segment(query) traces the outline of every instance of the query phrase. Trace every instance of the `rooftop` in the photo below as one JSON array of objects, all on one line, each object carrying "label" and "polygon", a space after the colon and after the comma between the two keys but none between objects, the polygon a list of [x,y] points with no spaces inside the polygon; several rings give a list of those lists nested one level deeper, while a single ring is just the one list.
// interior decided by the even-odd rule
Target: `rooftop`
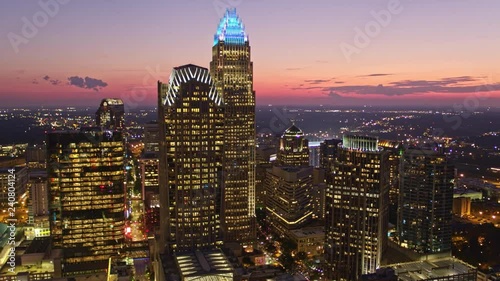
[{"label": "rooftop", "polygon": [[233,272],[233,268],[225,256],[222,251],[217,249],[218,250],[206,250],[202,251],[198,250],[197,251],[180,254],[175,257],[176,262],[179,269],[179,273],[185,278],[198,276],[211,275],[227,274],[232,276]]},{"label": "rooftop", "polygon": [[430,260],[414,262],[402,263],[390,265],[386,266],[393,268],[398,278],[398,280],[405,281],[424,280],[442,277],[452,276],[470,273],[477,273],[477,269],[466,263],[452,257],[440,259]]},{"label": "rooftop", "polygon": [[45,253],[50,245],[50,238],[48,237],[36,237],[30,244],[24,253],[25,254],[41,253]]},{"label": "rooftop", "polygon": [[325,231],[324,226],[320,226],[316,227],[308,227],[292,230],[291,231],[291,232],[295,237],[300,238],[308,237],[313,236],[325,235]]},{"label": "rooftop", "polygon": [[283,136],[303,136],[304,134],[302,130],[296,126],[294,125],[285,130]]}]

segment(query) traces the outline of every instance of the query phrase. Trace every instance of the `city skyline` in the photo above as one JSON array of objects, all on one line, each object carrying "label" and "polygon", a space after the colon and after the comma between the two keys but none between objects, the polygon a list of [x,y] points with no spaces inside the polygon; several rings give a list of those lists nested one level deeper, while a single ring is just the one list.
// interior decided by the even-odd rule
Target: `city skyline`
[{"label": "city skyline", "polygon": [[[500,25],[494,11],[500,3],[492,1],[427,1],[393,0],[348,3],[343,1],[317,1],[313,4],[299,1],[277,1],[270,2],[234,0],[149,2],[109,1],[94,3],[54,0],[40,2],[53,4],[44,8],[37,2],[7,2],[0,13],[3,19],[0,62],[7,67],[0,71],[2,84],[0,88],[4,106],[77,106],[94,104],[106,97],[121,98],[127,106],[154,106],[156,97],[155,84],[157,80],[166,80],[172,67],[189,63],[207,67],[211,54],[208,49],[213,42],[214,25],[222,16],[226,8],[235,7],[244,22],[253,45],[252,56],[256,64],[254,78],[257,105],[324,105],[343,106],[378,105],[399,106],[404,105],[427,106],[432,105],[451,106],[457,104],[480,106],[500,106],[499,72],[495,69],[499,61],[492,56],[500,39],[491,35]],[[23,26],[33,24],[36,31],[31,33]]]},{"label": "city skyline", "polygon": [[[490,57],[500,37],[489,36],[500,26],[489,0],[473,5],[471,0],[374,0],[370,1],[226,0],[153,1],[105,0],[97,3],[72,0],[11,1],[0,14],[6,33],[0,72],[2,103],[0,122],[4,132],[0,137],[0,225],[0,281],[23,280],[139,280],[143,281],[234,280],[361,281],[500,280],[500,126],[500,83],[495,82],[497,61]],[[13,32],[18,15],[22,24],[18,32]]]}]

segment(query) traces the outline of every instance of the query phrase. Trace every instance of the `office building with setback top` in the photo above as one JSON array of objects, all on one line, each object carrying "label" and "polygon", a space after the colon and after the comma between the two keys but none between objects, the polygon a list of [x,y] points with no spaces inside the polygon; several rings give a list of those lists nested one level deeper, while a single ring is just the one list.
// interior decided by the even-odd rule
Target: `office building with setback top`
[{"label": "office building with setback top", "polygon": [[210,71],[216,86],[217,91],[225,101],[224,121],[224,187],[221,220],[224,242],[239,242],[250,251],[256,239],[255,195],[256,159],[255,99],[255,93],[253,89],[253,64],[251,60],[251,50],[248,36],[241,20],[234,9],[228,9],[219,23],[214,39],[212,50],[212,60],[210,64]]}]

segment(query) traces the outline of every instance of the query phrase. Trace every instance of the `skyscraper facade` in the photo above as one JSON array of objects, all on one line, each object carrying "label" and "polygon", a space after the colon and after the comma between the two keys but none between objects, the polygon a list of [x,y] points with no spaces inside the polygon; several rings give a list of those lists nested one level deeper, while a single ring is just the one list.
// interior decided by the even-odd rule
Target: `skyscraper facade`
[{"label": "skyscraper facade", "polygon": [[159,142],[160,136],[158,122],[156,121],[150,121],[144,125],[144,137],[143,141],[144,145],[144,152],[145,154],[149,154],[151,153],[157,156],[158,156],[159,152]]},{"label": "skyscraper facade", "polygon": [[193,65],[184,65],[173,69],[168,85],[158,82],[159,105],[160,143],[160,171],[167,171],[160,173],[160,230],[167,252],[178,252],[195,250],[201,248],[215,246],[220,243],[220,220],[221,194],[223,170],[224,113],[223,100],[219,94],[207,69]]},{"label": "skyscraper facade", "polygon": [[229,242],[239,242],[250,246],[255,240],[256,233],[255,224],[255,176],[256,172],[255,153],[256,148],[255,119],[255,93],[253,89],[253,64],[250,57],[251,51],[248,37],[241,20],[236,13],[236,9],[228,9],[221,20],[214,38],[210,71],[218,91],[224,99],[225,104],[224,121],[224,175],[223,201],[221,218],[224,241]]},{"label": "skyscraper facade", "polygon": [[102,100],[100,105],[96,113],[96,122],[98,127],[109,130],[114,130],[123,129],[124,125],[124,117],[125,111],[123,102],[121,99],[113,98],[108,98]]},{"label": "skyscraper facade", "polygon": [[277,154],[277,165],[282,166],[309,166],[309,160],[310,156],[309,153],[308,140],[304,136],[303,131],[294,125],[286,129],[280,140],[280,145],[279,150]]},{"label": "skyscraper facade", "polygon": [[311,193],[313,177],[313,167],[281,167],[275,166],[268,170],[265,183],[266,191],[266,211],[273,231],[282,235],[288,236],[291,230],[305,226],[312,219],[313,213],[313,208],[311,200]]},{"label": "skyscraper facade", "polygon": [[389,188],[387,163],[389,155],[378,147],[378,138],[351,135],[353,136],[344,136],[342,145],[338,146],[337,155],[326,171],[327,192],[326,205],[326,235],[325,256],[328,267],[327,273],[330,280],[344,280],[355,281],[363,274],[374,272],[376,268],[380,266],[382,254],[387,244],[388,212],[388,196]]},{"label": "skyscraper facade", "polygon": [[104,131],[99,128],[82,128],[81,131],[72,131],[52,132],[47,135],[47,154],[48,158],[47,171],[49,190],[50,227],[54,246],[63,250],[63,274],[71,274],[75,272],[88,273],[106,270],[109,257],[123,253],[124,209],[124,148],[122,132],[113,131]]},{"label": "skyscraper facade", "polygon": [[342,140],[338,139],[327,139],[320,143],[320,166],[321,168],[325,168],[329,166],[334,160],[337,152],[337,146],[342,143]]},{"label": "skyscraper facade", "polygon": [[431,150],[419,149],[410,149],[405,151],[401,160],[398,225],[399,241],[401,246],[421,254],[431,254],[451,251],[451,244],[452,229],[451,225],[452,215],[454,167],[443,154]]}]

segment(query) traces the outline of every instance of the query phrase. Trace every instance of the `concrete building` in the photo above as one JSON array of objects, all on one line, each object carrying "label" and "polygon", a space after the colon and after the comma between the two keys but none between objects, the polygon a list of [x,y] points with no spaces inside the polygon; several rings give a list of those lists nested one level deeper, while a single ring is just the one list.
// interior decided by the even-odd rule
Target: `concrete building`
[{"label": "concrete building", "polygon": [[453,213],[458,216],[466,216],[470,215],[471,211],[471,198],[469,197],[454,197],[453,200]]},{"label": "concrete building", "polygon": [[297,252],[304,252],[309,255],[314,256],[321,256],[324,254],[325,232],[324,226],[319,226],[317,227],[306,227],[290,231],[290,237],[297,245]]}]

